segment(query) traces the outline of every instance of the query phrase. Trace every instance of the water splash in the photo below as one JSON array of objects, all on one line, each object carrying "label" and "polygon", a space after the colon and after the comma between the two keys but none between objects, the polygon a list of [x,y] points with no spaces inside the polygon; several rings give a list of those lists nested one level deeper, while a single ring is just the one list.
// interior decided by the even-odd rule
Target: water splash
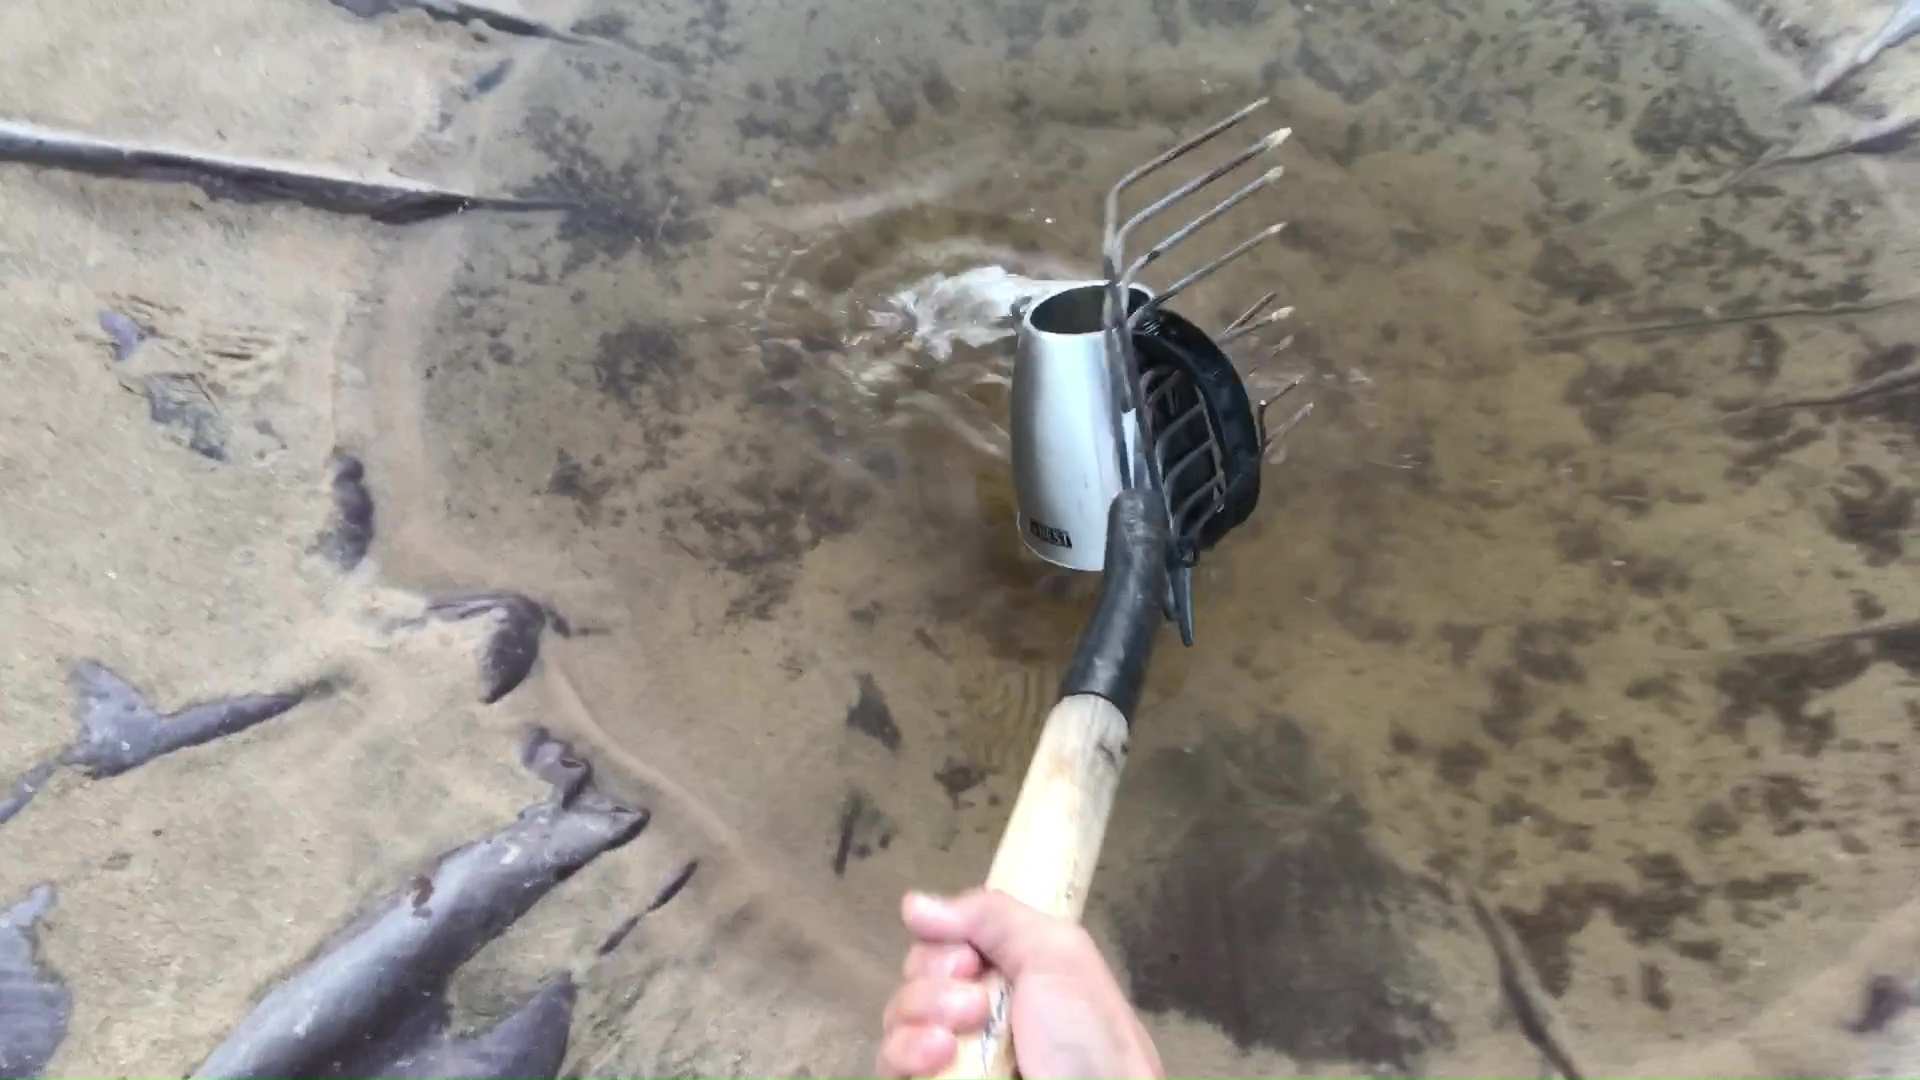
[{"label": "water splash", "polygon": [[990,264],[954,274],[934,273],[889,295],[881,306],[869,314],[876,330],[884,334],[908,336],[911,347],[941,361],[949,359],[956,343],[982,349],[1013,337],[1017,331],[1017,315],[1026,303],[1077,282],[1051,278],[1027,277]]}]

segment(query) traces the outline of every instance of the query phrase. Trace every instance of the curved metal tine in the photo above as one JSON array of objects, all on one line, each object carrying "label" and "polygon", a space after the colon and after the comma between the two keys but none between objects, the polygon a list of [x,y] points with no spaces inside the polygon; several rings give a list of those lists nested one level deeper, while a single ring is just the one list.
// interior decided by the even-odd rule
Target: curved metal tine
[{"label": "curved metal tine", "polygon": [[1143,315],[1161,306],[1168,301],[1244,255],[1263,242],[1280,234],[1286,227],[1286,223],[1276,223],[1233,248],[1223,255],[1197,269],[1156,295],[1140,307],[1128,321],[1129,328]]},{"label": "curved metal tine", "polygon": [[[1237,125],[1267,105],[1271,99],[1264,96],[1244,106],[1195,135],[1129,171],[1108,189],[1103,210],[1102,258],[1106,289],[1102,321],[1110,349],[1117,355],[1122,371],[1127,372],[1128,392],[1133,399],[1130,404],[1143,413],[1141,423],[1146,423],[1142,388],[1137,381],[1138,359],[1134,354],[1129,307],[1130,287],[1123,283],[1120,272],[1128,230],[1144,218],[1140,214],[1124,222],[1120,219],[1120,200],[1122,193],[1148,176]],[[1145,462],[1146,476],[1128,481],[1135,484],[1143,478],[1148,486],[1160,490],[1157,464]],[[1277,144],[1285,135],[1261,140]]]},{"label": "curved metal tine", "polygon": [[1284,386],[1275,391],[1271,396],[1260,401],[1257,406],[1256,419],[1263,431],[1267,414],[1270,408],[1276,403],[1287,396],[1304,383],[1305,375],[1297,375]]},{"label": "curved metal tine", "polygon": [[1262,453],[1290,434],[1291,430],[1313,412],[1315,403],[1308,402],[1295,412],[1292,417],[1271,434],[1267,432],[1263,421],[1261,427],[1263,436],[1262,445]]},{"label": "curved metal tine", "polygon": [[1150,395],[1145,395],[1145,407],[1150,410],[1158,405],[1165,397],[1174,392],[1185,378],[1184,372],[1175,370],[1168,373],[1167,377],[1154,389]]},{"label": "curved metal tine", "polygon": [[[1274,166],[1203,213],[1180,227],[1128,264],[1121,276],[1123,288],[1131,285],[1142,270],[1199,230],[1265,188],[1280,180],[1284,174],[1284,166]],[[1267,145],[1264,141],[1221,168],[1203,176],[1140,213],[1123,228],[1123,236],[1148,216],[1189,195],[1258,154]],[[1142,308],[1155,306],[1150,299]]]},{"label": "curved metal tine", "polygon": [[1107,192],[1104,208],[1102,252],[1109,278],[1117,278],[1121,257],[1119,245],[1124,239],[1119,211],[1119,198],[1123,192],[1152,173],[1239,124],[1271,102],[1269,97],[1263,97],[1252,102],[1200,132],[1123,175]]},{"label": "curved metal tine", "polygon": [[1277,291],[1269,291],[1224,328],[1222,334],[1229,334],[1246,325],[1277,299]]},{"label": "curved metal tine", "polygon": [[1182,373],[1176,368],[1167,367],[1154,369],[1143,374],[1139,380],[1142,397],[1150,400],[1162,392],[1164,387]]},{"label": "curved metal tine", "polygon": [[1285,397],[1304,383],[1305,375],[1296,375],[1285,385],[1276,390],[1271,396],[1262,400],[1258,403],[1259,415],[1263,418],[1266,411],[1272,404]]},{"label": "curved metal tine", "polygon": [[1291,347],[1295,339],[1294,335],[1290,334],[1275,345],[1271,346],[1263,356],[1242,374],[1243,381],[1250,380],[1262,370],[1268,362],[1272,360]]},{"label": "curved metal tine", "polygon": [[1175,513],[1173,523],[1176,532],[1197,530],[1200,521],[1191,526],[1185,524],[1189,512],[1199,505],[1203,497],[1211,497],[1216,508],[1224,491],[1222,479],[1217,473],[1212,481],[1198,489],[1184,501]]},{"label": "curved metal tine", "polygon": [[[1121,226],[1115,238],[1113,261],[1107,265],[1108,273],[1124,253],[1127,238],[1135,228],[1267,150],[1280,144],[1291,134],[1291,129],[1279,129],[1260,140],[1231,159],[1183,185],[1137,213]],[[1209,223],[1279,179],[1284,173],[1283,167],[1275,167],[1195,219],[1190,221],[1128,264],[1120,274],[1117,287],[1109,288],[1112,295],[1129,295],[1140,271]],[[1159,307],[1161,298],[1153,297],[1123,319],[1130,330],[1149,312]]]},{"label": "curved metal tine", "polygon": [[1163,469],[1163,482],[1171,487],[1176,477],[1183,473],[1193,462],[1200,459],[1201,455],[1206,454],[1215,448],[1210,442],[1196,447],[1171,466]]},{"label": "curved metal tine", "polygon": [[1290,306],[1278,309],[1258,320],[1224,332],[1214,343],[1223,347],[1233,342],[1292,316],[1295,309]]},{"label": "curved metal tine", "polygon": [[1187,424],[1197,415],[1204,420],[1205,414],[1204,403],[1195,405],[1168,423],[1156,437],[1154,451],[1156,456],[1164,458],[1166,451],[1166,441],[1176,431]]}]

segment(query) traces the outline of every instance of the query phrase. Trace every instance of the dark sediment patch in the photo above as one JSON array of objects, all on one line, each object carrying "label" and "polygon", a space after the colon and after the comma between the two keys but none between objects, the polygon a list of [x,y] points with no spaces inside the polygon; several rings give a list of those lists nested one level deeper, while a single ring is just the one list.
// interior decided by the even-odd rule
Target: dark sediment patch
[{"label": "dark sediment patch", "polygon": [[1591,643],[1593,636],[1592,628],[1575,620],[1563,620],[1556,622],[1528,622],[1521,625],[1515,634],[1512,646],[1514,663],[1521,674],[1539,681],[1554,683],[1580,683],[1586,680],[1586,670],[1573,653],[1574,648]]},{"label": "dark sediment patch", "polygon": [[1462,740],[1441,748],[1435,758],[1436,770],[1442,779],[1451,785],[1463,789],[1471,787],[1480,774],[1491,762],[1491,757],[1485,749],[1476,743]]},{"label": "dark sediment patch", "polygon": [[1697,916],[1710,891],[1694,882],[1676,858],[1666,854],[1636,856],[1632,862],[1643,883],[1638,890],[1613,882],[1570,881],[1547,887],[1539,907],[1531,912],[1505,906],[1502,911],[1523,944],[1546,989],[1558,998],[1571,986],[1572,970],[1569,942],[1599,912],[1606,912],[1636,945],[1667,940],[1679,921]]},{"label": "dark sediment patch", "polygon": [[1691,391],[1669,369],[1657,362],[1648,361],[1614,368],[1591,362],[1567,384],[1563,400],[1578,411],[1585,426],[1597,442],[1610,443],[1621,433],[1631,410],[1638,401],[1651,396],[1684,397]]},{"label": "dark sediment patch", "polygon": [[1564,819],[1541,806],[1510,792],[1488,808],[1489,823],[1496,827],[1524,826],[1537,835],[1554,843],[1559,850],[1578,853],[1591,850],[1594,830],[1593,826]]},{"label": "dark sediment patch", "polygon": [[1819,755],[1835,737],[1836,723],[1832,710],[1811,711],[1813,696],[1842,687],[1862,675],[1874,661],[1874,649],[1867,641],[1845,639],[1799,651],[1785,651],[1744,658],[1725,666],[1714,680],[1724,700],[1718,718],[1722,730],[1744,739],[1748,720],[1765,712],[1779,723],[1783,741],[1788,748],[1810,757]]},{"label": "dark sediment patch", "polygon": [[1629,799],[1642,798],[1651,793],[1657,785],[1657,777],[1651,764],[1639,753],[1637,745],[1631,737],[1621,736],[1602,750],[1602,757],[1607,765],[1606,785],[1621,792]]},{"label": "dark sediment patch", "polygon": [[1136,1003],[1147,1010],[1179,1012],[1216,1024],[1241,1047],[1266,1046],[1304,1061],[1343,1061],[1401,1072],[1414,1069],[1425,1052],[1452,1045],[1453,1030],[1433,1005],[1435,971],[1399,927],[1436,914],[1437,899],[1415,878],[1374,849],[1366,835],[1367,815],[1354,797],[1336,792],[1314,764],[1307,736],[1290,722],[1270,717],[1265,734],[1211,743],[1194,753],[1166,752],[1143,764],[1144,782],[1176,784],[1187,791],[1231,793],[1208,800],[1183,834],[1172,840],[1168,863],[1136,907],[1116,915]]},{"label": "dark sediment patch", "polygon": [[1617,269],[1605,262],[1587,260],[1572,248],[1556,241],[1548,241],[1542,245],[1529,271],[1533,280],[1553,293],[1578,305],[1587,305],[1603,299],[1631,294],[1633,286]]},{"label": "dark sediment patch", "polygon": [[1564,744],[1571,744],[1581,737],[1588,729],[1589,725],[1585,719],[1570,709],[1563,708],[1556,714],[1555,718],[1547,727],[1547,733],[1556,740]]},{"label": "dark sediment patch", "polygon": [[1828,528],[1834,536],[1859,548],[1870,567],[1886,566],[1904,555],[1904,538],[1913,525],[1916,490],[1910,487],[1896,487],[1884,474],[1868,466],[1856,464],[1847,467],[1848,479],[1829,488],[1828,493],[1833,503],[1833,511],[1827,518]]},{"label": "dark sediment patch", "polygon": [[848,867],[852,862],[864,859],[890,846],[893,838],[893,826],[887,818],[873,803],[866,793],[857,789],[850,789],[842,802],[831,866],[836,876],[844,876]]},{"label": "dark sediment patch", "polygon": [[1189,11],[1195,24],[1202,27],[1218,25],[1238,29],[1246,29],[1268,21],[1276,14],[1280,6],[1276,0],[1188,0]]},{"label": "dark sediment patch", "polygon": [[525,125],[534,147],[553,167],[527,185],[525,201],[533,205],[564,206],[571,211],[560,220],[556,238],[568,248],[560,272],[568,274],[598,259],[619,260],[637,248],[652,259],[662,259],[675,249],[710,236],[710,229],[693,215],[691,200],[669,171],[652,169],[637,155],[612,165],[589,149],[592,126],[586,121],[546,106],[532,110]]},{"label": "dark sediment patch", "polygon": [[766,109],[740,118],[735,125],[742,140],[767,140],[784,149],[819,150],[838,142],[838,128],[852,115],[853,83],[841,72],[828,72],[806,83],[787,77],[774,80],[776,93]]},{"label": "dark sediment patch", "polygon": [[949,760],[934,776],[937,781],[947,793],[954,806],[958,808],[962,797],[985,781],[987,777],[986,771],[964,761]]},{"label": "dark sediment patch", "polygon": [[1665,970],[1658,964],[1648,961],[1643,961],[1640,966],[1640,981],[1642,1000],[1657,1011],[1666,1012],[1672,1009],[1674,1002],[1668,986]]},{"label": "dark sediment patch", "polygon": [[1533,701],[1531,693],[1517,668],[1509,667],[1496,670],[1488,678],[1491,695],[1491,703],[1480,713],[1480,724],[1489,736],[1506,747],[1516,746],[1520,741],[1525,721],[1532,711]]},{"label": "dark sediment patch", "polygon": [[585,524],[597,519],[606,496],[615,490],[618,482],[612,477],[590,473],[588,465],[574,458],[564,450],[557,450],[555,457],[555,464],[548,478],[544,493],[572,500],[576,506],[578,517]]},{"label": "dark sediment patch", "polygon": [[1449,659],[1454,667],[1463,668],[1473,657],[1485,632],[1485,626],[1444,623],[1437,628],[1436,633],[1448,645]]},{"label": "dark sediment patch", "polygon": [[901,732],[891,713],[884,696],[872,676],[864,673],[858,677],[858,689],[856,698],[846,713],[847,728],[874,739],[889,751],[897,754],[901,746]]},{"label": "dark sediment patch", "polygon": [[1748,925],[1764,925],[1772,918],[1771,906],[1793,903],[1794,894],[1814,881],[1810,875],[1796,871],[1770,871],[1756,877],[1731,878],[1716,885],[1696,881],[1679,859],[1668,853],[1637,855],[1629,861],[1640,879],[1637,887],[1613,881],[1571,880],[1548,886],[1533,910],[1507,906],[1500,910],[1522,944],[1543,985],[1555,998],[1567,993],[1575,973],[1570,942],[1597,915],[1604,914],[1636,947],[1658,947],[1697,963],[1714,964],[1723,952],[1719,942],[1696,936],[1677,936],[1676,931],[1703,923],[1706,904],[1717,897],[1731,906],[1736,920]]},{"label": "dark sediment patch", "polygon": [[754,469],[728,489],[711,486],[686,488],[667,496],[662,504],[675,514],[667,520],[667,530],[692,554],[713,560],[738,578],[741,586],[727,609],[729,618],[770,619],[791,596],[805,556],[822,543],[851,532],[872,495],[868,489],[847,487],[824,476],[821,470],[778,461],[772,451],[759,448],[754,451]]},{"label": "dark sediment patch", "polygon": [[1690,826],[1695,839],[1705,848],[1735,836],[1740,832],[1742,825],[1740,818],[1725,802],[1714,800],[1705,804],[1695,813]]},{"label": "dark sediment patch", "polygon": [[1786,774],[1771,773],[1755,777],[1736,786],[1731,795],[1733,808],[1750,816],[1763,816],[1773,836],[1784,837],[1799,834],[1813,825],[1822,805],[1822,801],[1813,795],[1809,784],[1802,778]]}]

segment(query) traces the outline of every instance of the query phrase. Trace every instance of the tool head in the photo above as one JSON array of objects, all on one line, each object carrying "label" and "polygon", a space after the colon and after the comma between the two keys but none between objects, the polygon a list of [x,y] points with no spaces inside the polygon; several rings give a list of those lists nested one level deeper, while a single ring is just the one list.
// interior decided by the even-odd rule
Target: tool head
[{"label": "tool head", "polygon": [[1099,569],[1104,560],[1108,508],[1122,489],[1143,492],[1167,519],[1168,611],[1189,646],[1193,641],[1192,574],[1201,554],[1249,518],[1259,501],[1264,451],[1312,408],[1307,405],[1278,430],[1268,431],[1266,415],[1274,399],[1254,401],[1225,347],[1291,315],[1285,306],[1259,318],[1276,297],[1270,292],[1215,337],[1168,308],[1167,303],[1281,232],[1284,225],[1270,224],[1154,295],[1137,284],[1138,275],[1201,230],[1282,178],[1283,169],[1274,166],[1177,227],[1137,256],[1129,257],[1128,240],[1137,229],[1170,210],[1184,206],[1203,189],[1285,142],[1291,131],[1275,130],[1125,218],[1120,203],[1126,190],[1246,120],[1267,103],[1256,101],[1127,173],[1107,192],[1098,319],[1093,316],[1094,285],[1077,285],[1043,299],[1024,315],[1013,389],[1012,439],[1023,539],[1041,557],[1079,570]]}]

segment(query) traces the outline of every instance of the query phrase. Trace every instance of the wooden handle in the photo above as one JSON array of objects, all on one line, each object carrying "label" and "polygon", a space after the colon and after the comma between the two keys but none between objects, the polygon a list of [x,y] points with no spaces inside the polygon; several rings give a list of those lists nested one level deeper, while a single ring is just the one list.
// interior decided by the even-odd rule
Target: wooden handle
[{"label": "wooden handle", "polygon": [[[1062,699],[1050,711],[985,884],[1047,914],[1076,921],[1081,917],[1127,753],[1129,724],[1122,712],[1102,696],[1079,694]],[[1014,1052],[1008,1020],[1010,988],[1002,978],[989,976],[990,1018],[981,1034],[962,1039],[954,1062],[941,1076],[950,1080],[1010,1080],[1014,1075]]]}]

